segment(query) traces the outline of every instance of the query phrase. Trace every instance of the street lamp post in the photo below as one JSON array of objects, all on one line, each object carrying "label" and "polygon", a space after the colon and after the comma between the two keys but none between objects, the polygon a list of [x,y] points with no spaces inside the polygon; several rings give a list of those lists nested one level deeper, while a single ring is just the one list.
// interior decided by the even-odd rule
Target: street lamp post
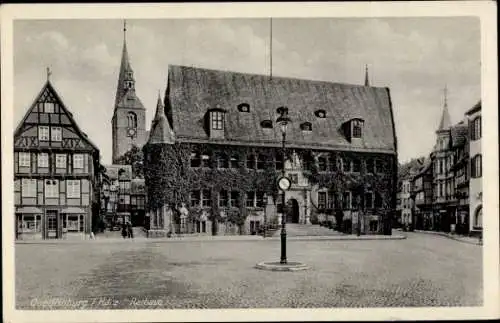
[{"label": "street lamp post", "polygon": [[284,107],[278,107],[277,112],[281,115],[277,118],[276,122],[280,127],[282,134],[282,176],[279,182],[280,189],[282,190],[282,212],[281,235],[280,233],[281,241],[281,253],[280,264],[287,264],[286,247],[286,225],[285,202],[285,191],[290,187],[290,181],[286,178],[285,173],[285,148],[286,134],[288,123],[290,122],[290,118],[288,116],[288,108]]}]

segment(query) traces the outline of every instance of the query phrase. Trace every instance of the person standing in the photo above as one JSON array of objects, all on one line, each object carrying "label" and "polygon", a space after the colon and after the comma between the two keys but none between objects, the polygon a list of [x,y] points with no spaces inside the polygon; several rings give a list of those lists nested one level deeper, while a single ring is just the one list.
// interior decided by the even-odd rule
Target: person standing
[{"label": "person standing", "polygon": [[133,228],[130,222],[127,223],[128,238],[133,238]]},{"label": "person standing", "polygon": [[124,239],[127,238],[127,227],[125,223],[123,223],[122,226],[122,235]]}]

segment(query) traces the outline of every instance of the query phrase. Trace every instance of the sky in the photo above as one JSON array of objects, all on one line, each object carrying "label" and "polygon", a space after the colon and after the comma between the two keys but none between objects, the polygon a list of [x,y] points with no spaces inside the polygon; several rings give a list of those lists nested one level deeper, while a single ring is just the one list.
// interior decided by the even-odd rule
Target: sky
[{"label": "sky", "polygon": [[[452,17],[406,18],[282,18],[272,20],[272,75],[353,84],[364,84],[365,65],[368,65],[371,85],[390,88],[398,141],[398,154],[400,162],[429,154],[435,142],[435,133],[443,110],[444,86],[448,87],[448,106],[452,123],[457,123],[464,118],[464,113],[480,100],[480,34],[479,19],[471,17]],[[46,81],[46,68],[50,66],[52,83],[82,129],[100,149],[103,163],[110,163],[112,151],[111,122],[123,42],[123,19],[74,20],[18,20],[14,22],[14,126],[21,120]],[[156,19],[152,20],[127,20],[127,46],[136,82],[136,92],[146,108],[146,128],[149,129],[155,110],[159,90],[163,94],[166,88],[168,65],[174,64],[261,74],[268,74],[270,70],[270,19]]]}]

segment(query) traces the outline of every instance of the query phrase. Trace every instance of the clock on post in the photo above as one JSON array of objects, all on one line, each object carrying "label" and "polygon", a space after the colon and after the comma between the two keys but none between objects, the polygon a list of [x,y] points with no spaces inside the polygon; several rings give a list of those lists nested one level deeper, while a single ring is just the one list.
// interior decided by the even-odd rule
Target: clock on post
[{"label": "clock on post", "polygon": [[291,181],[286,177],[283,176],[278,179],[278,188],[279,186],[280,190],[285,191],[289,189],[291,185]]}]

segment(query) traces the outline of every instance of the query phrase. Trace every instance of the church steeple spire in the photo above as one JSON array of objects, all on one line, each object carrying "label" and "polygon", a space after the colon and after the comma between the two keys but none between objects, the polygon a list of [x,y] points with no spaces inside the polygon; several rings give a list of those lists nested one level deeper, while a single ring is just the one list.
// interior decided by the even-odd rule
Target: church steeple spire
[{"label": "church steeple spire", "polygon": [[133,71],[131,66],[127,48],[126,34],[127,28],[126,21],[124,21],[123,28],[123,44],[121,62],[118,82],[115,103],[115,105],[119,104],[123,97],[128,91],[135,92],[135,80],[133,75]]},{"label": "church steeple spire", "polygon": [[112,120],[113,152],[113,162],[115,162],[134,146],[140,147],[146,142],[145,117],[146,111],[141,101],[136,94],[135,85],[134,73],[130,63],[127,47],[127,24],[125,20],[123,23],[123,43],[120,67],[117,86],[114,109]]},{"label": "church steeple spire", "polygon": [[370,86],[369,79],[368,66],[369,65],[365,64],[365,79],[364,86]]},{"label": "church steeple spire", "polygon": [[438,129],[437,131],[447,130],[450,128],[451,124],[450,117],[448,109],[447,97],[448,91],[447,87],[445,84],[444,93],[444,100],[443,111]]}]

